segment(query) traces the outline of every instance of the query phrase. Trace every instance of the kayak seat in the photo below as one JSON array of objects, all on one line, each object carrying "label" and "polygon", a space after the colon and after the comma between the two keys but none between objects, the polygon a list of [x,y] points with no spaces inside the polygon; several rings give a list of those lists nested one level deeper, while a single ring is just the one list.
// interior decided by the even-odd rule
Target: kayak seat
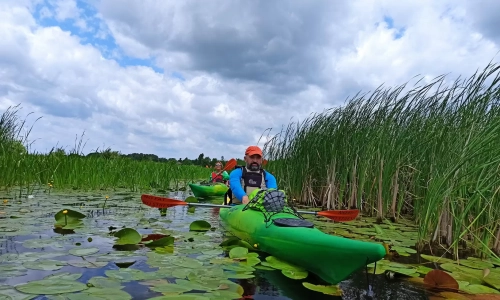
[{"label": "kayak seat", "polygon": [[273,219],[273,223],[277,226],[284,227],[300,227],[313,228],[314,224],[311,222],[303,219],[293,218],[275,218],[277,219]]}]

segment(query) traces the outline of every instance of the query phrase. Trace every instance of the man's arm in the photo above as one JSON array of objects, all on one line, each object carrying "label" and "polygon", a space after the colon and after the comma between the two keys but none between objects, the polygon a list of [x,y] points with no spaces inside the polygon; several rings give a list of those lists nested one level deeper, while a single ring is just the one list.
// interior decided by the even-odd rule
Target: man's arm
[{"label": "man's arm", "polygon": [[264,170],[264,172],[266,172],[266,187],[269,188],[273,188],[277,189],[277,182],[275,176],[270,173]]},{"label": "man's arm", "polygon": [[240,201],[242,201],[242,197],[246,195],[242,187],[240,182],[242,174],[242,170],[241,168],[237,168],[230,173],[229,181],[230,185],[230,187],[234,196]]}]

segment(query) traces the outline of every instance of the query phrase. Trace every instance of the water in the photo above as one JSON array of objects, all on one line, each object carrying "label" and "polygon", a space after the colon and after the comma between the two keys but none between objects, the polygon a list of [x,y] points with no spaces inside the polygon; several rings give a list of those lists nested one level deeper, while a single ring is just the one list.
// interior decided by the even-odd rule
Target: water
[{"label": "water", "polygon": [[[29,295],[16,291],[13,286],[42,279],[50,274],[59,274],[65,272],[82,274],[76,281],[86,283],[94,277],[99,276],[106,277],[110,270],[119,270],[132,269],[153,273],[160,269],[148,264],[152,250],[146,247],[133,251],[119,251],[113,248],[115,239],[110,233],[110,226],[115,232],[123,227],[135,228],[140,234],[161,233],[171,233],[181,238],[177,239],[174,247],[180,256],[197,258],[205,250],[221,249],[218,245],[230,234],[220,226],[217,208],[196,208],[195,213],[189,213],[187,207],[183,206],[169,208],[165,216],[161,216],[159,210],[141,205],[140,194],[131,194],[126,192],[107,194],[95,193],[63,193],[47,195],[42,193],[35,195],[32,199],[10,200],[0,206],[0,267],[14,265],[23,268],[21,276],[12,276],[0,271],[0,295],[8,295],[13,299],[57,299],[52,296]],[[428,299],[427,292],[405,280],[389,281],[383,274],[368,276],[363,269],[339,284],[343,292],[343,297],[337,297],[316,292],[305,288],[301,283],[324,284],[311,274],[305,280],[294,280],[286,277],[279,271],[271,271],[256,269],[253,273],[254,277],[247,279],[229,279],[241,286],[244,291],[242,296],[247,299],[370,299],[366,297],[369,281],[376,296],[372,299]],[[54,231],[54,214],[63,209],[73,209],[83,212],[87,216],[83,221],[83,227],[70,234],[61,234]],[[147,299],[163,295],[143,283],[154,279],[119,281],[122,290],[128,294],[130,299]],[[89,261],[110,260],[105,266],[96,268],[74,266],[86,262],[83,258],[69,254],[68,249],[98,247],[99,252],[84,257]],[[35,261],[37,265],[41,260],[52,260],[71,262],[56,270],[35,270],[30,262]],[[196,220],[206,220],[216,229],[201,233],[189,232],[189,224]],[[127,268],[118,268],[119,261],[136,261]],[[202,261],[209,265],[209,260],[217,256],[224,257],[226,254],[207,256]],[[110,196],[106,203],[107,208],[102,209],[106,194]],[[163,276],[173,283],[176,279],[170,276]],[[167,270],[183,269],[168,266]],[[182,199],[188,195],[174,194]],[[112,256],[119,254],[123,255],[117,258]]]}]

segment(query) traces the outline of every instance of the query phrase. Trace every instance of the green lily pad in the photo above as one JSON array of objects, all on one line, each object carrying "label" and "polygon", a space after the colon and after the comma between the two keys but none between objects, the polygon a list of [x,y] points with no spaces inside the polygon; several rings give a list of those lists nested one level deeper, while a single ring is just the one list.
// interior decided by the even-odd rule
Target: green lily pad
[{"label": "green lily pad", "polygon": [[88,289],[87,285],[83,283],[76,281],[70,280],[66,280],[58,278],[57,280],[51,279],[44,279],[35,281],[31,281],[27,283],[16,285],[15,289],[23,293],[29,294],[44,295],[50,295],[68,293],[76,292],[81,291]]},{"label": "green lily pad", "polygon": [[170,246],[174,244],[175,240],[175,238],[171,236],[167,236],[169,237],[164,237],[145,244],[145,246],[150,247],[148,248],[163,247]]},{"label": "green lily pad", "polygon": [[135,245],[142,241],[142,236],[135,230],[131,228],[124,228],[114,234],[114,236],[118,238],[118,240],[114,243],[117,245]]},{"label": "green lily pad", "polygon": [[44,279],[54,279],[73,280],[77,280],[83,275],[80,273],[76,273],[62,272],[60,273],[52,274],[45,277]]},{"label": "green lily pad", "polygon": [[61,269],[62,267],[68,265],[66,264],[68,263],[55,260],[39,260],[35,261],[31,261],[25,262],[23,264],[24,268],[36,270],[53,271]]},{"label": "green lily pad", "polygon": [[99,288],[120,289],[124,288],[119,280],[112,278],[104,277],[100,276],[96,276],[91,278],[87,282],[94,287]]},{"label": "green lily pad", "polygon": [[100,268],[105,266],[109,263],[107,262],[100,262],[96,261],[80,260],[82,261],[70,260],[72,261],[68,261],[67,264],[75,267],[86,268]]},{"label": "green lily pad", "polygon": [[179,294],[193,290],[191,288],[176,284],[172,283],[170,283],[167,281],[160,281],[162,282],[152,286],[150,286],[150,290],[157,292],[174,295],[175,294]]},{"label": "green lily pad", "polygon": [[193,269],[199,268],[203,267],[203,263],[195,259],[188,257],[177,257],[171,261],[172,264],[181,267]]},{"label": "green lily pad", "polygon": [[15,264],[3,264],[1,265],[0,266],[0,278],[9,278],[14,277],[23,276],[27,273],[27,269],[21,265],[22,266]]},{"label": "green lily pad", "polygon": [[480,269],[493,268],[494,266],[492,263],[485,261],[469,259],[463,259],[465,260],[460,260],[460,264],[468,267],[476,269]]},{"label": "green lily pad", "polygon": [[[77,219],[79,220],[87,217],[83,214],[77,211],[69,209],[68,209],[63,209],[56,213],[54,217],[56,221],[64,221],[65,217],[68,219]],[[67,212],[66,214],[62,213],[66,210]]]},{"label": "green lily pad", "polygon": [[233,259],[244,258],[246,257],[248,253],[248,249],[243,247],[234,247],[236,248],[232,248],[229,253],[229,257]]},{"label": "green lily pad", "polygon": [[132,296],[126,292],[120,289],[104,288],[100,288],[92,287],[88,289],[77,294],[73,294],[73,295],[69,296],[70,300],[74,300],[74,295],[82,296],[78,299],[86,300],[84,299],[121,299],[125,300],[132,299]]},{"label": "green lily pad", "polygon": [[204,220],[198,220],[191,223],[189,229],[190,227],[190,231],[207,231],[211,229],[211,224]]},{"label": "green lily pad", "polygon": [[225,264],[221,267],[225,270],[226,270],[238,272],[251,272],[256,271],[254,270],[256,269],[251,266],[243,264],[233,264],[227,265]]},{"label": "green lily pad", "polygon": [[483,277],[484,282],[499,290],[500,290],[500,272],[498,273],[496,273],[490,272],[487,276]]},{"label": "green lily pad", "polygon": [[462,288],[463,291],[472,294],[500,294],[500,291],[497,290],[483,285],[475,284],[470,284]]},{"label": "green lily pad", "polygon": [[196,197],[192,196],[189,197],[184,200],[184,201],[188,203],[198,203],[199,201]]},{"label": "green lily pad", "polygon": [[404,253],[409,253],[413,254],[418,252],[414,249],[405,247],[397,246],[392,246],[392,249],[398,252],[399,254]]},{"label": "green lily pad", "polygon": [[338,285],[332,285],[328,286],[322,285],[316,285],[306,282],[302,282],[302,284],[305,288],[318,292],[329,295],[340,296],[342,295],[342,291]]},{"label": "green lily pad", "polygon": [[420,256],[425,259],[432,262],[439,263],[455,263],[455,261],[454,260],[442,257],[433,256],[424,254],[421,254]]},{"label": "green lily pad", "polygon": [[240,263],[248,266],[252,266],[252,267],[257,265],[262,262],[261,261],[259,258],[255,257],[247,257],[245,261],[244,261]]},{"label": "green lily pad", "polygon": [[85,256],[97,253],[98,251],[99,253],[99,248],[93,247],[89,247],[91,248],[74,248],[69,250],[69,253],[75,256]]},{"label": "green lily pad", "polygon": [[247,279],[254,278],[255,276],[254,274],[250,273],[232,273],[228,272],[227,275],[228,278],[237,279]]},{"label": "green lily pad", "polygon": [[308,275],[308,271],[304,270],[282,270],[282,274],[289,278],[298,280],[299,279],[303,279],[307,277]]}]

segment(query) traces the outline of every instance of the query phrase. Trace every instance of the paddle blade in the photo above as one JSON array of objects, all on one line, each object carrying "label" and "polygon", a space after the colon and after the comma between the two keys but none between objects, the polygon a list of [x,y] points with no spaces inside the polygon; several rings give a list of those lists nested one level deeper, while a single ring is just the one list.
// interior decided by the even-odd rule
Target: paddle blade
[{"label": "paddle blade", "polygon": [[231,170],[235,168],[237,164],[237,160],[233,158],[228,161],[223,169],[223,170],[227,171]]},{"label": "paddle blade", "polygon": [[188,203],[180,200],[172,199],[158,196],[143,194],[141,197],[142,203],[151,207],[160,208],[167,208],[180,205],[188,205]]},{"label": "paddle blade", "polygon": [[359,210],[355,209],[352,209],[348,210],[339,210],[321,211],[317,212],[317,215],[325,217],[338,222],[348,221],[352,221],[353,220],[358,216],[359,212]]}]

